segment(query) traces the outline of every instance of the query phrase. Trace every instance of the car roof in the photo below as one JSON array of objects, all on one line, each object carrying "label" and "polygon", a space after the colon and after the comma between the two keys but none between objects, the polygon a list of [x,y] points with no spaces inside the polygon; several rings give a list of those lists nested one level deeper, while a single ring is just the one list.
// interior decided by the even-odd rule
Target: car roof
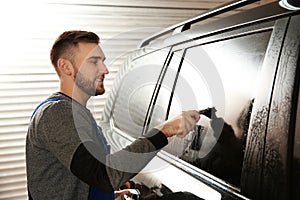
[{"label": "car roof", "polygon": [[[146,47],[150,48],[155,46],[156,50],[160,46],[162,47],[176,44],[183,42],[208,35],[218,32],[227,30],[243,26],[260,22],[267,21],[297,13],[300,11],[293,11],[285,9],[278,5],[278,1],[263,5],[225,17],[211,22],[202,24],[194,28],[190,28],[194,25],[205,20],[213,17],[217,15],[221,14],[257,1],[257,0],[246,1],[244,0],[237,0],[239,1],[234,1],[189,19],[169,27],[153,35],[146,39],[141,43],[140,47]],[[160,39],[165,37],[169,39],[162,44]]]}]

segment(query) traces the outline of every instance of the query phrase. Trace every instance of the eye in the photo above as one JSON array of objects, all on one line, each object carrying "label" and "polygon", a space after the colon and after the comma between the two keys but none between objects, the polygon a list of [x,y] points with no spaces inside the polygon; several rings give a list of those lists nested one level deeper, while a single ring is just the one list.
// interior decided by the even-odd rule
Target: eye
[{"label": "eye", "polygon": [[95,65],[97,65],[98,61],[99,60],[92,60],[91,63]]}]

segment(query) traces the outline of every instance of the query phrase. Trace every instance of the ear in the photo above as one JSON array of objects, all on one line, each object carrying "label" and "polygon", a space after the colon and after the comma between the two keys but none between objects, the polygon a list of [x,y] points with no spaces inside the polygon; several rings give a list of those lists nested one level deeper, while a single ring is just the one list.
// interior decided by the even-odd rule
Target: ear
[{"label": "ear", "polygon": [[63,58],[59,58],[57,62],[57,65],[61,74],[64,74],[68,76],[72,76],[74,71],[74,69],[72,63],[68,60]]}]

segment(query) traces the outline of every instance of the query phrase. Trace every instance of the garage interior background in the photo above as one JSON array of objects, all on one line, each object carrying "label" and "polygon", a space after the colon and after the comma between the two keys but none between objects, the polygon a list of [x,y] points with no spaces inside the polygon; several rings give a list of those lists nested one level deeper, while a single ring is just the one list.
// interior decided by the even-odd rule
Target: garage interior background
[{"label": "garage interior background", "polygon": [[[93,99],[92,109],[97,120],[101,119],[101,115],[106,98],[110,91],[113,80],[127,53],[136,49],[143,39],[162,29],[211,9],[229,1],[229,0],[123,0],[88,0],[84,1],[78,0],[16,0],[2,2],[0,6],[0,51],[1,55],[0,66],[0,199],[27,199],[26,185],[25,150],[25,140],[28,123],[35,107],[50,94],[58,90],[58,79],[49,60],[49,51],[56,37],[65,30],[87,30],[96,32],[100,36],[102,45],[107,58],[107,63],[110,73],[106,77],[105,84],[107,91],[105,95]],[[262,4],[274,0],[264,0],[256,4]],[[238,12],[250,6],[233,12]]]}]

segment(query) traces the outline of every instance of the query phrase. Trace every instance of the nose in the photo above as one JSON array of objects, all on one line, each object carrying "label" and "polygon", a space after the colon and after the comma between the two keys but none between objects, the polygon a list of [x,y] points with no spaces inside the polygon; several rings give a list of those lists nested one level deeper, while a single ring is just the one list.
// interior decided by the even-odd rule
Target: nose
[{"label": "nose", "polygon": [[100,68],[100,74],[109,74],[109,71],[105,63],[102,62]]}]

